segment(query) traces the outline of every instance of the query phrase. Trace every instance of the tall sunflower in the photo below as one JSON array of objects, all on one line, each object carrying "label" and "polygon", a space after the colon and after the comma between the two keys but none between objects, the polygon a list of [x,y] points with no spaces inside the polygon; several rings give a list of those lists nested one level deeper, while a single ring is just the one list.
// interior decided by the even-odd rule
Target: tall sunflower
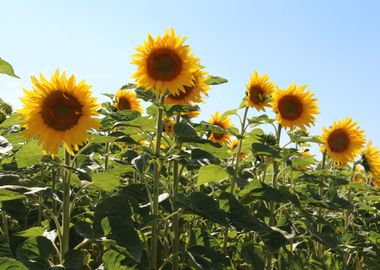
[{"label": "tall sunflower", "polygon": [[[216,112],[209,121],[210,124],[215,125],[219,127],[224,130],[226,130],[232,127],[232,125],[231,121],[229,117],[223,117],[221,113],[220,112]],[[214,142],[220,143],[221,144],[227,144],[231,136],[229,133],[217,133],[211,132],[209,139]]]},{"label": "tall sunflower", "polygon": [[337,163],[341,166],[345,166],[349,162],[353,161],[364,145],[365,141],[364,131],[360,129],[357,125],[357,121],[353,121],[348,116],[346,119],[339,121],[335,122],[329,129],[323,128],[323,134],[321,138],[323,144],[321,150],[326,152],[331,158],[331,159]]},{"label": "tall sunflower", "polygon": [[20,111],[24,129],[23,134],[28,138],[37,137],[44,151],[52,155],[56,154],[60,146],[63,144],[69,153],[73,154],[71,147],[78,149],[78,145],[84,143],[89,137],[87,130],[93,128],[99,128],[99,121],[94,117],[98,115],[96,111],[99,107],[90,90],[91,86],[82,81],[77,84],[74,74],[67,81],[65,71],[60,75],[58,69],[48,82],[41,73],[39,82],[33,75],[31,78],[33,85],[32,90],[28,90],[24,89],[25,95],[21,100],[24,106]]},{"label": "tall sunflower", "polygon": [[319,109],[317,105],[317,100],[312,93],[308,90],[306,90],[306,85],[302,86],[298,86],[295,84],[291,84],[288,89],[284,90],[278,90],[273,93],[273,102],[272,107],[275,113],[276,113],[276,117],[279,123],[280,124],[285,127],[289,127],[291,130],[298,127],[304,130],[314,124],[316,119],[314,115],[319,114]]},{"label": "tall sunflower", "polygon": [[378,147],[373,146],[373,142],[369,141],[367,144],[365,149],[362,154],[362,164],[364,168],[366,171],[371,173],[374,178],[380,178],[380,151]]},{"label": "tall sunflower", "polygon": [[193,82],[193,86],[184,86],[185,91],[181,92],[177,94],[170,94],[166,97],[165,102],[167,104],[174,104],[190,106],[194,104],[195,103],[199,103],[203,102],[202,94],[207,96],[207,93],[210,88],[205,82],[205,75],[206,73],[200,70],[197,71],[193,73],[194,78]]},{"label": "tall sunflower", "polygon": [[274,90],[275,87],[273,83],[269,80],[269,76],[266,74],[260,77],[257,71],[254,71],[247,85],[246,91],[247,99],[247,106],[255,107],[254,108],[259,111],[261,110],[265,111],[265,107],[270,106],[270,96]]},{"label": "tall sunflower", "polygon": [[165,32],[163,36],[158,35],[155,40],[150,34],[147,41],[144,44],[137,47],[137,53],[132,56],[132,64],[137,65],[137,71],[131,76],[137,80],[138,85],[143,87],[148,90],[154,90],[157,95],[163,94],[167,91],[171,94],[177,95],[181,92],[186,92],[185,86],[190,87],[194,85],[194,77],[193,73],[199,69],[198,59],[194,57],[189,46],[184,44],[187,38],[182,38],[175,33],[174,29]]},{"label": "tall sunflower", "polygon": [[143,108],[141,107],[140,100],[136,97],[136,93],[132,91],[124,90],[119,90],[116,94],[116,100],[114,106],[117,110],[134,110],[139,112],[142,113],[144,112]]}]

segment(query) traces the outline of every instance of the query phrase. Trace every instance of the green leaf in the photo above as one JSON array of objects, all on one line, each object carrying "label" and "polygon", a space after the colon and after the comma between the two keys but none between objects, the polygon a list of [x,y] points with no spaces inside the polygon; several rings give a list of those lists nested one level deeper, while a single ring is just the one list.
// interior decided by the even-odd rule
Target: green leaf
[{"label": "green leaf", "polygon": [[84,257],[83,253],[81,251],[77,250],[70,250],[65,254],[64,259],[64,263],[63,263],[65,270],[80,270],[84,269],[83,265]]},{"label": "green leaf", "polygon": [[16,236],[29,238],[33,237],[42,236],[44,232],[44,228],[42,227],[31,227],[26,230],[18,232],[14,234]]},{"label": "green leaf", "polygon": [[0,269],[3,270],[28,270],[28,269],[25,265],[18,261],[14,259],[4,257],[0,257]]},{"label": "green leaf", "polygon": [[116,251],[112,250],[109,250],[105,252],[103,256],[103,260],[105,269],[120,270],[128,270],[131,269],[127,266],[122,264],[126,258],[126,256]]},{"label": "green leaf", "polygon": [[41,236],[29,238],[17,247],[16,253],[17,255],[17,259],[26,265],[29,269],[34,270],[42,270],[50,268],[50,264],[48,260],[50,256],[53,252],[54,248],[50,240]]},{"label": "green leaf", "polygon": [[254,155],[258,155],[271,156],[275,158],[279,158],[280,157],[280,153],[279,150],[271,146],[263,144],[257,143],[253,143],[252,146],[252,152]]},{"label": "green leaf", "polygon": [[228,80],[221,77],[215,76],[208,76],[205,81],[206,84],[211,85],[217,85],[221,84],[229,82],[228,81]]},{"label": "green leaf", "polygon": [[241,256],[244,260],[251,264],[252,267],[256,270],[263,270],[265,267],[265,254],[262,246],[258,245],[259,244],[249,243],[251,244],[246,244],[242,247]]},{"label": "green leaf", "polygon": [[211,248],[209,248],[202,246],[193,246],[188,249],[189,254],[190,252],[192,256],[191,260],[192,259],[193,259],[197,266],[201,269],[206,269],[213,270],[224,269],[223,266],[230,265],[230,262],[226,255],[219,251]]},{"label": "green leaf", "polygon": [[266,247],[273,252],[277,251],[279,249],[284,246],[288,244],[288,241],[283,234],[278,231],[276,231],[272,230],[271,232],[267,233],[260,234],[261,237]]},{"label": "green leaf", "polygon": [[178,199],[178,203],[182,205],[185,208],[201,216],[202,216],[222,225],[226,226],[228,223],[226,216],[228,214],[219,208],[219,202],[201,192],[193,192],[187,197],[180,195]]},{"label": "green leaf", "polygon": [[206,166],[203,166],[199,171],[198,179],[197,181],[197,185],[200,185],[205,184],[211,182],[219,182],[224,179],[228,178],[228,174],[225,169],[219,166],[215,165],[210,165]]},{"label": "green leaf", "polygon": [[[10,249],[9,240],[4,236],[0,236],[0,257],[13,257]],[[1,267],[0,269],[2,269]]]},{"label": "green leaf", "polygon": [[107,238],[115,241],[118,246],[124,247],[132,258],[138,262],[140,262],[141,257],[143,249],[142,243],[135,229],[131,223],[122,216],[111,216],[109,217],[105,217],[101,222],[103,230]]},{"label": "green leaf", "polygon": [[118,175],[107,171],[103,173],[94,173],[92,176],[92,180],[93,186],[94,186],[103,190],[107,192],[111,192],[121,185],[120,180]]},{"label": "green leaf", "polygon": [[28,167],[39,163],[43,155],[41,148],[36,140],[32,140],[22,146],[22,148],[17,152],[15,156],[16,156],[17,164],[19,168]]},{"label": "green leaf", "polygon": [[194,163],[198,163],[201,165],[211,163],[215,164],[219,164],[220,163],[219,159],[215,157],[215,156],[208,152],[198,148],[194,148],[196,149],[192,149],[191,154],[191,162]]},{"label": "green leaf", "polygon": [[7,153],[13,149],[12,145],[7,139],[2,136],[0,136],[0,156],[1,154],[5,154]]},{"label": "green leaf", "polygon": [[21,194],[3,189],[0,189],[0,202],[7,201],[9,201],[21,199],[25,199],[25,196]]},{"label": "green leaf", "polygon": [[195,131],[191,126],[191,125],[185,122],[180,122],[182,123],[178,123],[174,124],[173,129],[175,134],[179,139],[184,138],[189,138],[198,137],[197,133]]},{"label": "green leaf", "polygon": [[0,58],[0,73],[8,75],[12,77],[19,78],[15,73],[13,68],[9,63],[4,60]]}]

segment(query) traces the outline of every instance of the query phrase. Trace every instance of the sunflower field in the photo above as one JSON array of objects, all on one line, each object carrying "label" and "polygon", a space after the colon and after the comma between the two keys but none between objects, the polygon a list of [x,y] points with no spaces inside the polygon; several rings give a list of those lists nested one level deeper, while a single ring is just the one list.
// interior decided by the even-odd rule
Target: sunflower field
[{"label": "sunflower field", "polygon": [[[109,100],[100,104],[85,81],[57,70],[48,76],[31,76],[33,88],[24,90],[21,109],[15,111],[7,101],[6,93],[1,94],[0,109],[0,270],[56,270],[196,269],[380,269],[380,149],[367,140],[358,123],[349,117],[333,121],[318,134],[310,134],[307,129],[313,126],[319,113],[318,101],[306,85],[292,84],[284,88],[279,87],[267,76],[254,71],[245,88],[232,94],[242,96],[242,102],[232,109],[209,116],[210,121],[199,121],[200,107],[212,87],[223,87],[226,79],[208,74],[183,37],[170,28],[160,36],[147,38],[137,49],[131,60],[136,69],[131,81],[113,93],[104,94]],[[0,75],[17,77],[11,65],[0,58]]]}]

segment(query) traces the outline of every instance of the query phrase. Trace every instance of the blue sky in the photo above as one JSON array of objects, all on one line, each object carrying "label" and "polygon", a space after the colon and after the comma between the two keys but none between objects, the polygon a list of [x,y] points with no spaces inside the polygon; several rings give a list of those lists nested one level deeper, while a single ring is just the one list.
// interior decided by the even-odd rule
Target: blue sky
[{"label": "blue sky", "polygon": [[279,87],[285,88],[292,82],[308,85],[319,100],[321,112],[312,133],[319,134],[322,127],[347,116],[359,121],[360,126],[366,131],[367,138],[374,140],[376,145],[380,145],[380,130],[378,116],[380,86],[377,82],[380,77],[380,19],[378,12],[380,5],[378,1],[284,1],[166,1],[26,1],[0,1],[1,18],[0,23],[0,56],[12,64],[21,80],[0,76],[0,97],[10,102],[16,107],[21,107],[18,99],[22,94],[22,88],[31,88],[30,75],[42,73],[50,76],[58,67],[93,85],[93,91],[102,100],[101,93],[114,92],[126,82],[132,82],[130,76],[136,68],[129,63],[134,50],[146,37],[146,33],[160,34],[169,27],[174,27],[179,34],[189,37],[187,42],[210,74],[222,76],[229,80],[229,84],[213,87],[205,105],[201,105],[203,118],[208,119],[211,113],[217,110],[224,111],[238,106],[245,90],[245,86],[253,70],[268,74]]}]

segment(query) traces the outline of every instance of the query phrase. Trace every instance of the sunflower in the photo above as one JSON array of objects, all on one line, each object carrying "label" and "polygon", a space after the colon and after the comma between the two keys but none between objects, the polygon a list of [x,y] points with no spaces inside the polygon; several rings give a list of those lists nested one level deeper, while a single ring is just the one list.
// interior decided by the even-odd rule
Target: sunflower
[{"label": "sunflower", "polygon": [[124,90],[119,90],[116,94],[116,100],[114,106],[118,111],[123,110],[133,110],[142,113],[144,112],[143,108],[141,107],[140,100],[136,97],[136,93],[132,91]]},{"label": "sunflower", "polygon": [[44,151],[54,156],[57,152],[60,146],[64,145],[67,151],[73,155],[72,146],[77,150],[79,145],[85,142],[89,136],[87,132],[88,129],[99,127],[99,121],[93,117],[98,115],[96,111],[99,107],[90,90],[91,86],[82,81],[77,84],[74,74],[67,81],[65,71],[60,75],[58,69],[48,82],[41,73],[39,82],[33,75],[31,78],[33,85],[32,91],[24,89],[25,97],[20,98],[24,106],[20,111],[24,129],[23,133],[28,139],[36,136]]},{"label": "sunflower", "polygon": [[184,86],[184,91],[177,94],[170,94],[166,97],[165,102],[167,104],[175,104],[189,106],[193,105],[195,103],[199,103],[203,102],[203,98],[202,98],[201,94],[203,94],[207,96],[207,93],[210,88],[205,82],[205,75],[206,73],[200,70],[197,71],[193,73],[194,78],[193,82],[193,86]]},{"label": "sunflower", "polygon": [[[219,127],[224,130],[226,130],[232,127],[232,125],[229,117],[223,117],[221,113],[220,112],[216,112],[209,121],[210,124],[215,125]],[[231,136],[229,133],[217,133],[211,132],[211,134],[209,138],[211,141],[216,142],[222,144],[228,143],[229,140]]]},{"label": "sunflower", "polygon": [[314,124],[315,120],[315,115],[319,113],[319,109],[317,105],[317,100],[314,96],[309,90],[305,90],[307,85],[302,86],[298,86],[295,84],[291,84],[287,90],[278,90],[274,92],[273,97],[273,102],[272,106],[279,124],[285,127],[289,127],[292,131],[296,126],[304,130],[308,127]]},{"label": "sunflower", "polygon": [[275,86],[270,80],[269,82],[269,77],[267,74],[260,77],[257,71],[254,71],[249,81],[246,89],[247,101],[247,105],[255,108],[259,111],[261,110],[265,111],[265,107],[270,106],[270,96],[274,90]]},{"label": "sunflower", "polygon": [[365,171],[370,172],[373,176],[375,178],[380,178],[380,151],[377,147],[373,146],[373,142],[369,141],[365,149],[362,154],[362,164],[365,170]]},{"label": "sunflower", "polygon": [[380,188],[380,179],[373,181],[372,183],[374,187],[379,188]]},{"label": "sunflower", "polygon": [[164,94],[166,90],[171,94],[177,95],[181,92],[186,92],[185,86],[190,87],[194,85],[194,72],[199,70],[199,60],[194,57],[189,46],[184,44],[186,39],[176,35],[174,29],[165,32],[163,36],[158,35],[155,40],[150,34],[147,41],[136,49],[137,53],[132,56],[132,64],[137,65],[137,71],[131,76],[137,80],[138,85],[143,87],[148,90],[154,90],[157,95]]},{"label": "sunflower", "polygon": [[321,148],[322,151],[326,151],[327,153],[338,165],[343,166],[349,162],[353,161],[364,145],[365,141],[364,131],[360,129],[357,125],[357,121],[353,121],[348,116],[346,119],[336,122],[328,129],[323,128],[323,134],[321,138],[323,144]]}]

